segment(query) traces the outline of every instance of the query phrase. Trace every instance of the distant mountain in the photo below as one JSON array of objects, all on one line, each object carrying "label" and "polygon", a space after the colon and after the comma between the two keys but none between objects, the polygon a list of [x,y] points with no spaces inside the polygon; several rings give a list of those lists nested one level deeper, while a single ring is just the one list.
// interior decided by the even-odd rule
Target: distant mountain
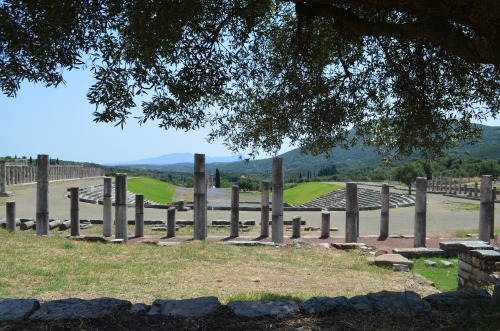
[{"label": "distant mountain", "polygon": [[[299,149],[295,149],[280,155],[283,159],[284,171],[293,177],[294,171],[296,173],[311,169],[318,170],[326,166],[335,165],[338,169],[345,168],[356,168],[382,165],[382,157],[371,147],[367,147],[363,149],[359,146],[355,146],[348,150],[337,148],[333,149],[333,158],[327,159],[325,155],[313,156],[309,154],[301,155]],[[483,129],[483,137],[480,141],[473,145],[462,143],[456,147],[447,151],[447,154],[454,157],[463,157],[468,156],[486,159],[500,159],[500,127],[492,127],[480,125]],[[244,174],[259,174],[265,177],[272,172],[272,158],[257,160],[251,160],[245,163],[236,156],[234,162],[228,161],[219,162],[215,161],[209,162],[211,158],[207,158],[206,172],[211,173],[215,173],[216,168],[224,172]],[[189,163],[164,164],[133,166],[136,168],[145,169],[149,168],[159,170],[193,172],[193,158],[192,154],[187,153],[190,157]],[[409,158],[403,158],[398,162],[402,162],[419,157],[417,155]]]},{"label": "distant mountain", "polygon": [[[155,158],[151,158],[134,161],[111,163],[113,164],[104,164],[110,166],[121,166],[128,165],[126,166],[139,165],[144,166],[151,165],[155,166],[162,165],[168,165],[181,164],[185,163],[192,164],[194,163],[194,154],[190,153],[175,153],[171,154],[166,154]],[[233,162],[239,160],[239,156],[234,156],[212,157],[206,156],[206,164],[216,163]]]}]

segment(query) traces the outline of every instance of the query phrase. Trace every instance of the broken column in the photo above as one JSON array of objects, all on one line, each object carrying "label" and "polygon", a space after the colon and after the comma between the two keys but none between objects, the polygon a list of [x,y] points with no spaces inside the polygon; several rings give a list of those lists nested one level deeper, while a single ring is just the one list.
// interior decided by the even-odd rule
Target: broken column
[{"label": "broken column", "polygon": [[480,201],[479,228],[479,240],[489,243],[493,235],[492,230],[494,223],[494,204],[492,188],[492,175],[483,175],[481,179],[480,194]]},{"label": "broken column", "polygon": [[11,232],[15,232],[16,230],[16,213],[15,208],[16,204],[12,201],[8,201],[7,203],[6,201],[6,227],[7,231]]},{"label": "broken column", "polygon": [[71,226],[71,236],[80,236],[80,227],[79,206],[79,188],[77,187],[72,187],[70,188],[71,200],[70,202],[71,206],[70,214]]},{"label": "broken column", "polygon": [[300,238],[301,234],[301,217],[299,216],[295,216],[292,220],[292,238]]},{"label": "broken column", "polygon": [[108,177],[104,178],[103,191],[103,237],[112,237],[112,179]]},{"label": "broken column", "polygon": [[230,237],[238,237],[239,235],[239,197],[240,187],[237,185],[233,185],[232,187],[231,204],[230,225]]},{"label": "broken column", "polygon": [[329,238],[330,236],[330,223],[331,213],[327,212],[322,212],[321,217],[321,238]]},{"label": "broken column", "polygon": [[37,190],[36,213],[36,232],[37,236],[49,235],[49,156],[45,154],[39,154],[37,160]]},{"label": "broken column", "polygon": [[284,190],[283,184],[284,180],[283,169],[283,158],[279,157],[273,157],[273,163],[272,198],[272,240],[274,243],[281,244],[283,243],[284,210],[283,192]]},{"label": "broken column", "polygon": [[269,209],[270,211],[269,202],[269,181],[263,181],[262,183],[261,200],[261,230],[260,237],[265,238],[269,237]]},{"label": "broken column", "polygon": [[176,208],[174,207],[170,207],[167,211],[167,237],[175,237],[176,235]]},{"label": "broken column", "polygon": [[194,159],[194,212],[193,216],[194,220],[194,240],[204,240],[207,236],[207,188],[205,180],[205,154],[195,154]]},{"label": "broken column", "polygon": [[414,235],[414,247],[426,247],[426,227],[427,193],[427,179],[423,177],[418,177],[416,180],[416,191],[415,212]]},{"label": "broken column", "polygon": [[127,173],[117,173],[115,179],[115,239],[124,239],[124,242],[128,242],[128,233],[127,210]]},{"label": "broken column", "polygon": [[135,197],[135,237],[144,237],[144,195],[142,194],[137,194]]},{"label": "broken column", "polygon": [[346,243],[357,242],[358,225],[359,211],[359,205],[357,191],[357,183],[346,183],[346,222],[345,239]]},{"label": "broken column", "polygon": [[382,184],[381,195],[381,214],[380,233],[380,237],[387,238],[389,234],[389,185],[385,184],[383,186]]}]

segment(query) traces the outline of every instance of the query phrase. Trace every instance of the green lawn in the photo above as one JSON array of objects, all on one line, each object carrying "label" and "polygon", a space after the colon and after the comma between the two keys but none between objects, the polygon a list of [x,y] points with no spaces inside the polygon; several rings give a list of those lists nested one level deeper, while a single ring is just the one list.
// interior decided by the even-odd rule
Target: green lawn
[{"label": "green lawn", "polygon": [[324,183],[314,182],[310,182],[306,183],[300,184],[292,188],[288,189],[284,191],[284,202],[296,205],[301,205],[333,191],[343,188],[343,187],[336,185]]},{"label": "green lawn", "polygon": [[165,204],[171,202],[175,193],[176,187],[175,185],[157,180],[147,177],[141,177],[135,178],[128,179],[128,190],[133,193],[138,194],[144,194],[145,198],[161,204]]},{"label": "green lawn", "polygon": [[[457,290],[457,283],[456,278],[458,274],[458,259],[456,258],[449,259],[441,258],[420,258],[418,259],[413,259],[415,264],[413,270],[415,272],[423,276],[428,279],[434,283],[437,289],[443,292]],[[424,260],[430,260],[436,262],[436,265],[432,267],[424,263]],[[454,265],[447,268],[440,260],[452,262]]]}]

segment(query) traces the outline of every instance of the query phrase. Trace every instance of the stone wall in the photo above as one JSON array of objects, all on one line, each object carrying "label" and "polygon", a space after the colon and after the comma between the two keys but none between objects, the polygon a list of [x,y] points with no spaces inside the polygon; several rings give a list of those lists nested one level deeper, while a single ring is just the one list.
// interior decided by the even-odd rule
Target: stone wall
[{"label": "stone wall", "polygon": [[470,288],[477,288],[492,285],[500,281],[500,252],[496,250],[493,246],[483,243],[474,242],[470,243],[465,242],[458,245],[458,272],[457,281],[459,289]]}]

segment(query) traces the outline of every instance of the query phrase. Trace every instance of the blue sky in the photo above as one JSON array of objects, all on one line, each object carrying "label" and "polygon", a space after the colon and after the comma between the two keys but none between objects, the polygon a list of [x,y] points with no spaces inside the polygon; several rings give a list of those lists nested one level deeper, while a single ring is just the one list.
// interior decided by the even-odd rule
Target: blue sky
[{"label": "blue sky", "polygon": [[[131,161],[174,153],[204,153],[208,156],[230,156],[230,152],[224,145],[222,140],[210,145],[204,138],[210,130],[208,128],[189,132],[161,129],[152,121],[140,126],[133,117],[129,119],[123,129],[110,123],[94,123],[93,116],[94,106],[89,104],[86,98],[86,93],[93,81],[90,72],[74,71],[65,73],[66,84],[54,89],[24,82],[16,98],[8,98],[0,93],[0,133],[2,137],[0,148],[0,156],[11,155],[34,157],[38,154],[48,154],[53,158],[65,160],[104,163]],[[482,124],[500,127],[500,119],[492,119]],[[285,146],[279,153],[286,152],[294,147]],[[261,154],[258,158],[269,157],[269,155]]]}]

